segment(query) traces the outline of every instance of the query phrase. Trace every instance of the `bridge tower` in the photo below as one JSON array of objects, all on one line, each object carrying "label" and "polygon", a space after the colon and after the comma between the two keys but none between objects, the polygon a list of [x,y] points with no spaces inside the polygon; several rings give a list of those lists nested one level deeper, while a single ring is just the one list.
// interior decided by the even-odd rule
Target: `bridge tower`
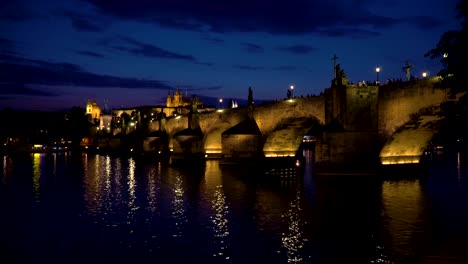
[{"label": "bridge tower", "polygon": [[325,125],[323,133],[318,139],[316,145],[316,160],[318,171],[321,167],[325,171],[336,168],[338,164],[348,167],[351,166],[356,166],[360,167],[369,165],[373,162],[372,157],[375,157],[375,153],[377,139],[378,101],[378,86],[357,86],[349,84],[345,74],[338,63],[335,68],[335,77],[330,88],[325,89]]}]

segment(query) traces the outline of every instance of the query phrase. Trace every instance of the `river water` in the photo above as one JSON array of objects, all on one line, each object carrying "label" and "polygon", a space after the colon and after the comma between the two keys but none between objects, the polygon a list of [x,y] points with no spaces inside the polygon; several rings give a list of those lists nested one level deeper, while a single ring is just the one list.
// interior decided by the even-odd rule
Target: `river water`
[{"label": "river water", "polygon": [[298,171],[294,168],[278,168],[265,174],[242,166],[221,166],[217,160],[208,160],[202,167],[174,168],[152,159],[79,153],[39,153],[9,156],[1,156],[0,201],[0,263],[438,263],[468,263],[468,193],[467,154],[456,152],[438,156],[432,161],[428,176],[384,181],[380,176],[324,177],[313,176],[313,151],[305,150],[306,165],[304,170]]}]

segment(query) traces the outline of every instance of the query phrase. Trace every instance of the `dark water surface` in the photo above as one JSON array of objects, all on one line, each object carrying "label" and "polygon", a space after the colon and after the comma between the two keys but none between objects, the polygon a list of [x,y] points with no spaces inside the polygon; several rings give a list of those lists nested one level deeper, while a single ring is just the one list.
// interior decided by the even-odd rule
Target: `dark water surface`
[{"label": "dark water surface", "polygon": [[460,153],[447,154],[434,161],[427,177],[402,180],[382,180],[366,176],[340,177],[332,179],[313,177],[312,151],[304,151],[306,160],[310,161],[297,180],[274,179],[274,173],[268,173],[269,180],[241,166],[223,167],[216,161],[207,161],[205,166],[194,168],[173,168],[153,160],[137,158],[76,153],[46,154],[27,154],[15,156],[1,156],[0,199],[0,263],[289,263],[468,263],[468,194],[467,155]]}]

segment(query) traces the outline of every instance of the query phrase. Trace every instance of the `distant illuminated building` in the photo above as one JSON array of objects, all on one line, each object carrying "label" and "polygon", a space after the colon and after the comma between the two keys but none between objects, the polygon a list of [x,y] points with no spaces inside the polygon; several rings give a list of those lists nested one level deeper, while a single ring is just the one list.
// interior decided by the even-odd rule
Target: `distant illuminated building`
[{"label": "distant illuminated building", "polygon": [[178,86],[177,88],[173,95],[171,97],[171,93],[169,91],[166,102],[166,107],[178,107],[189,106],[191,103],[191,101],[189,97],[187,92],[186,92],[185,96],[183,96]]},{"label": "distant illuminated building", "polygon": [[100,119],[101,113],[101,108],[98,106],[96,101],[94,100],[95,101],[88,100],[86,107],[86,115],[87,115],[89,119],[93,120],[96,119]]},{"label": "distant illuminated building", "polygon": [[[176,90],[173,94],[172,96],[170,92],[168,92],[168,93],[166,101],[166,108],[164,108],[164,112],[167,116],[188,114],[189,110],[189,106],[193,105],[192,104],[192,100],[193,99],[188,96],[188,92],[186,91],[184,96],[180,90],[178,86]],[[199,107],[203,105],[203,104],[199,98],[197,102],[197,107]]]}]

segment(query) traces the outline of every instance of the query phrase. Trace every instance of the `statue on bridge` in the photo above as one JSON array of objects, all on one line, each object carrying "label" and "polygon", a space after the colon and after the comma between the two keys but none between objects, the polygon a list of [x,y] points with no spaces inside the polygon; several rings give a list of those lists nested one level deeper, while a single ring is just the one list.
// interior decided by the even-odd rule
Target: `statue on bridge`
[{"label": "statue on bridge", "polygon": [[191,101],[190,110],[188,121],[188,127],[193,130],[199,128],[200,124],[199,124],[198,105],[200,101],[198,97],[194,96],[193,97]]},{"label": "statue on bridge", "polygon": [[410,72],[411,70],[414,66],[409,63],[407,60],[406,63],[404,67],[402,67],[402,70],[405,72],[407,80],[409,81],[411,78],[411,74]]},{"label": "statue on bridge", "polygon": [[251,87],[249,87],[248,98],[248,105],[253,105],[253,96]]},{"label": "statue on bridge", "polygon": [[254,102],[253,97],[253,93],[251,87],[249,87],[248,94],[248,101],[247,110],[247,114],[249,118],[253,118],[253,106]]},{"label": "statue on bridge", "polygon": [[343,69],[341,69],[340,64],[337,64],[335,67],[335,78],[332,83],[334,85],[346,85],[348,84],[348,80],[345,73]]}]

